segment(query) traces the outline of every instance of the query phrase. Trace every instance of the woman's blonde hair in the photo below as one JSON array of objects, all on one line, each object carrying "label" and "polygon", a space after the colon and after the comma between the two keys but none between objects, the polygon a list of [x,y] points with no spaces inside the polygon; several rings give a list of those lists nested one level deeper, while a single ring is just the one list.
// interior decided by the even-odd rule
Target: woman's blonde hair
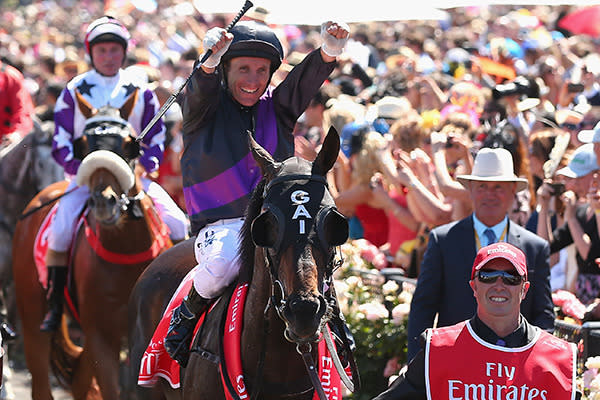
[{"label": "woman's blonde hair", "polygon": [[368,183],[375,172],[380,172],[380,153],[382,150],[387,151],[388,143],[386,139],[379,133],[375,131],[370,131],[365,133],[362,142],[361,149],[354,156],[352,168],[352,177],[354,182],[361,183]]}]

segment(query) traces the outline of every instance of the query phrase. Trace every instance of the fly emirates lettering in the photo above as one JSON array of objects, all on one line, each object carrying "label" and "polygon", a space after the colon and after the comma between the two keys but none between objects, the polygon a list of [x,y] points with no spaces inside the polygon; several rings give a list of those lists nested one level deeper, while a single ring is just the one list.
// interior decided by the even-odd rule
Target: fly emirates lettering
[{"label": "fly emirates lettering", "polygon": [[448,379],[448,399],[453,400],[531,400],[535,399],[540,400],[547,400],[547,390],[543,390],[523,384],[519,386],[513,385],[507,385],[500,383],[495,383],[494,379],[495,377],[512,380],[515,374],[515,367],[509,367],[500,363],[486,363],[486,375],[489,379],[487,384],[466,383],[460,380]]}]

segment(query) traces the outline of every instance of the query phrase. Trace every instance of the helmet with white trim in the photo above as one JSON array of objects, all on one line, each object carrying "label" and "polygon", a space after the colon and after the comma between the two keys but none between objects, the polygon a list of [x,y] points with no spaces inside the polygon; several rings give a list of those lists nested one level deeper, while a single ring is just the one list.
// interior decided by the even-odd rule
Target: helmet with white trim
[{"label": "helmet with white trim", "polygon": [[115,42],[121,44],[126,52],[130,35],[126,27],[122,23],[112,16],[104,16],[95,20],[88,26],[84,43],[87,54],[91,57],[91,49],[94,44],[105,42]]}]

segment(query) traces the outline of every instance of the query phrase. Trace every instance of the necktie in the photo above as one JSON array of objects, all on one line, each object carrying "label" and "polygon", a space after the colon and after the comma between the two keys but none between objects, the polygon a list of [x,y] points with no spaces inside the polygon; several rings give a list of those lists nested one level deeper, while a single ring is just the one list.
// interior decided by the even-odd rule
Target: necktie
[{"label": "necktie", "polygon": [[488,245],[492,244],[496,242],[496,236],[493,230],[489,228],[488,228],[484,230],[484,234],[486,237],[488,241],[487,244]]}]

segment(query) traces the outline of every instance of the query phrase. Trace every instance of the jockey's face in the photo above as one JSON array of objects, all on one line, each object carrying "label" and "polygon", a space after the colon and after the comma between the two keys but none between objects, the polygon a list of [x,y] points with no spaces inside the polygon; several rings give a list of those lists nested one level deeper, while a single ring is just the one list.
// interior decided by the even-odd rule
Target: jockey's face
[{"label": "jockey's face", "polygon": [[270,60],[264,58],[248,57],[237,57],[230,60],[229,68],[227,68],[227,80],[229,90],[236,101],[244,106],[252,106],[256,104],[266,89],[271,77],[270,70]]},{"label": "jockey's face", "polygon": [[117,74],[124,61],[125,55],[125,51],[121,44],[114,42],[102,42],[94,45],[91,49],[91,55],[94,67],[102,76],[113,76]]}]

